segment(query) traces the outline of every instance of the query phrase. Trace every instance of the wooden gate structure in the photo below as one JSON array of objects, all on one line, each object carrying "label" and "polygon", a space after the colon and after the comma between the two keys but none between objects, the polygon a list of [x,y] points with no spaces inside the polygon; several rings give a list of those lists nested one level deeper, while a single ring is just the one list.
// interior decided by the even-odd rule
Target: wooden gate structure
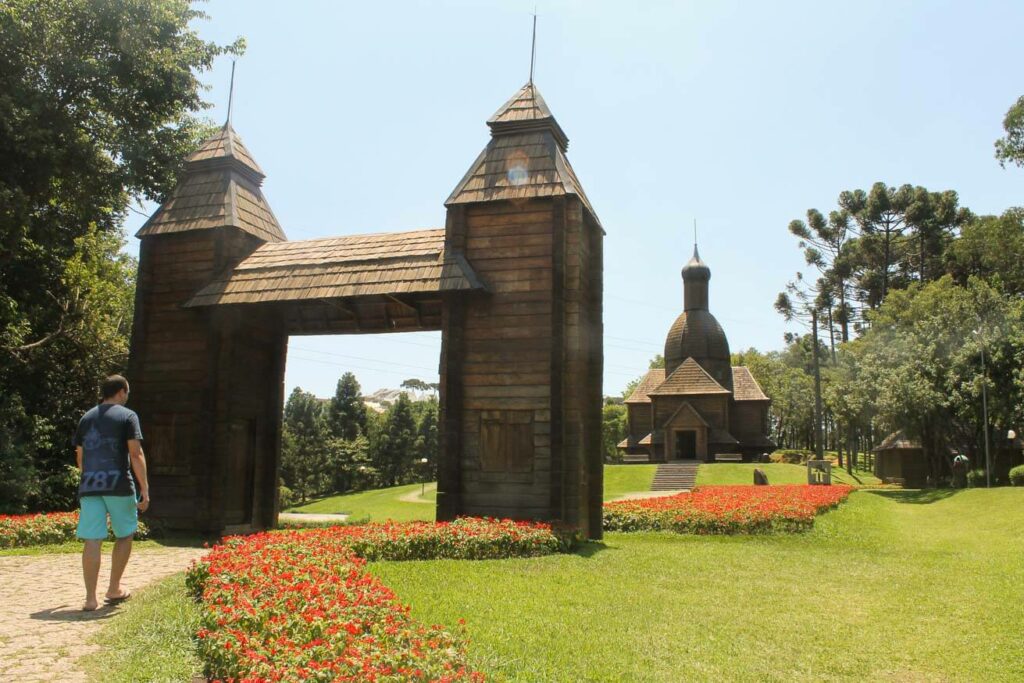
[{"label": "wooden gate structure", "polygon": [[477,515],[556,521],[579,528],[590,538],[600,538],[602,494],[601,416],[602,404],[602,228],[565,155],[569,141],[533,84],[528,82],[488,122],[492,138],[448,199],[445,228],[288,242],[260,189],[264,174],[229,123],[190,156],[178,187],[137,233],[141,241],[129,370],[133,405],[144,426],[153,493],[151,515],[168,527],[212,533],[267,528],[276,522],[286,350],[289,335],[359,334],[442,329],[440,408],[441,435],[437,519]]}]

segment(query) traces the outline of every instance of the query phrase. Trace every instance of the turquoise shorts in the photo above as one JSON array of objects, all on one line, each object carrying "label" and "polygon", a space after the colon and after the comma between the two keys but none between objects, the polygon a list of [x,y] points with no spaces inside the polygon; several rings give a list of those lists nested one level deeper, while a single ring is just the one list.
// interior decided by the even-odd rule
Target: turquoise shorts
[{"label": "turquoise shorts", "polygon": [[123,538],[131,536],[138,530],[138,511],[136,497],[130,496],[81,496],[80,501],[80,517],[77,530],[77,538],[84,540],[102,540],[107,538],[107,515],[109,514],[111,526],[116,538]]}]

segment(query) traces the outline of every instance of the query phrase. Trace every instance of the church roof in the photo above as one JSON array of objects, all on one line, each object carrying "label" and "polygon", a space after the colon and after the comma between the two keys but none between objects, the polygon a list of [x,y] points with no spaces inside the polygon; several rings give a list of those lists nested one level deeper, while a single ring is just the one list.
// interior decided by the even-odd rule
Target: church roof
[{"label": "church roof", "polygon": [[596,214],[565,154],[568,140],[533,83],[526,85],[488,120],[492,138],[445,202],[446,206],[478,202],[576,195],[599,224]]},{"label": "church roof", "polygon": [[763,392],[760,386],[747,367],[741,366],[734,366],[732,370],[734,398],[737,401],[768,401],[770,400]]},{"label": "church roof", "polygon": [[230,125],[226,125],[204,143],[188,159],[181,179],[170,196],[136,233],[137,237],[211,229],[233,226],[266,242],[285,241],[286,237],[260,189],[263,173]]},{"label": "church roof", "polygon": [[662,427],[671,424],[681,412],[686,411],[694,415],[701,424],[705,427],[710,427],[708,422],[696,407],[695,407],[687,401],[683,401],[675,411],[662,423]]},{"label": "church roof", "polygon": [[724,429],[718,428],[710,428],[708,438],[708,443],[722,445],[720,444],[736,445],[740,444],[739,440],[734,437],[731,433]]},{"label": "church roof", "polygon": [[290,242],[269,243],[262,245],[235,267],[202,289],[187,303],[187,307],[213,305],[305,300],[391,294],[407,294],[482,289],[482,284],[461,253],[448,251],[444,246],[445,229],[434,229],[409,232],[350,236]]},{"label": "church roof", "polygon": [[648,396],[673,395],[696,395],[729,394],[729,390],[723,387],[698,363],[692,358],[687,358],[662,383],[653,390],[648,392]]},{"label": "church roof", "polygon": [[629,397],[624,400],[624,403],[628,404],[651,403],[647,394],[665,381],[665,370],[662,368],[656,368],[650,370],[645,374]]}]

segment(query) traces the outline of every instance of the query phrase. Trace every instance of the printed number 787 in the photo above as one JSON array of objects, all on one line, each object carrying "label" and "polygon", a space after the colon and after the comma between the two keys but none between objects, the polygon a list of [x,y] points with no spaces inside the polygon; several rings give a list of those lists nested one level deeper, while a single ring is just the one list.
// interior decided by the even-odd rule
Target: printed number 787
[{"label": "printed number 787", "polygon": [[100,491],[111,490],[115,488],[121,473],[117,470],[109,470],[107,471],[96,471],[84,472],[82,480],[82,491]]}]

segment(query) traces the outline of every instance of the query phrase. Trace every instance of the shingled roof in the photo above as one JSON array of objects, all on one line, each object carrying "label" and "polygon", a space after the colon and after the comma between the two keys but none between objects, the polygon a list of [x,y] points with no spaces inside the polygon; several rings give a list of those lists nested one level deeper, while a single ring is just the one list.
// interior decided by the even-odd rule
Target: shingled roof
[{"label": "shingled roof", "polygon": [[747,367],[741,366],[732,367],[733,386],[734,398],[737,401],[768,401],[770,400],[763,392],[761,388]]},{"label": "shingled roof", "polygon": [[672,395],[695,395],[730,394],[729,390],[723,387],[708,374],[701,365],[692,358],[686,358],[666,380],[647,394],[651,396]]},{"label": "shingled roof", "polygon": [[199,148],[186,159],[186,163],[195,165],[199,162],[211,162],[219,160],[235,160],[248,169],[262,178],[266,176],[229,122],[226,123],[218,132],[201,144]]},{"label": "shingled roof", "polygon": [[898,430],[888,435],[877,447],[873,449],[876,452],[881,451],[903,449],[920,449],[921,445],[920,441],[909,438],[904,430]]},{"label": "shingled roof", "polygon": [[493,137],[446,200],[446,205],[491,201],[574,195],[578,196],[595,221],[599,221],[566,156],[568,139],[546,105],[535,85],[527,83],[487,121]]},{"label": "shingled roof", "polygon": [[207,140],[188,158],[183,176],[169,199],[151,216],[137,233],[137,237],[234,226],[267,242],[285,241],[286,237],[260,189],[264,174],[231,126],[227,124]]},{"label": "shingled roof", "polygon": [[196,306],[306,300],[390,294],[431,293],[485,288],[461,253],[446,251],[444,244],[445,231],[440,229],[398,233],[384,233],[290,242],[269,243],[261,246],[234,268],[198,292],[185,306]]},{"label": "shingled roof", "polygon": [[650,370],[645,374],[629,397],[624,400],[624,403],[630,404],[651,403],[648,393],[665,381],[665,370],[662,368],[656,368]]}]

